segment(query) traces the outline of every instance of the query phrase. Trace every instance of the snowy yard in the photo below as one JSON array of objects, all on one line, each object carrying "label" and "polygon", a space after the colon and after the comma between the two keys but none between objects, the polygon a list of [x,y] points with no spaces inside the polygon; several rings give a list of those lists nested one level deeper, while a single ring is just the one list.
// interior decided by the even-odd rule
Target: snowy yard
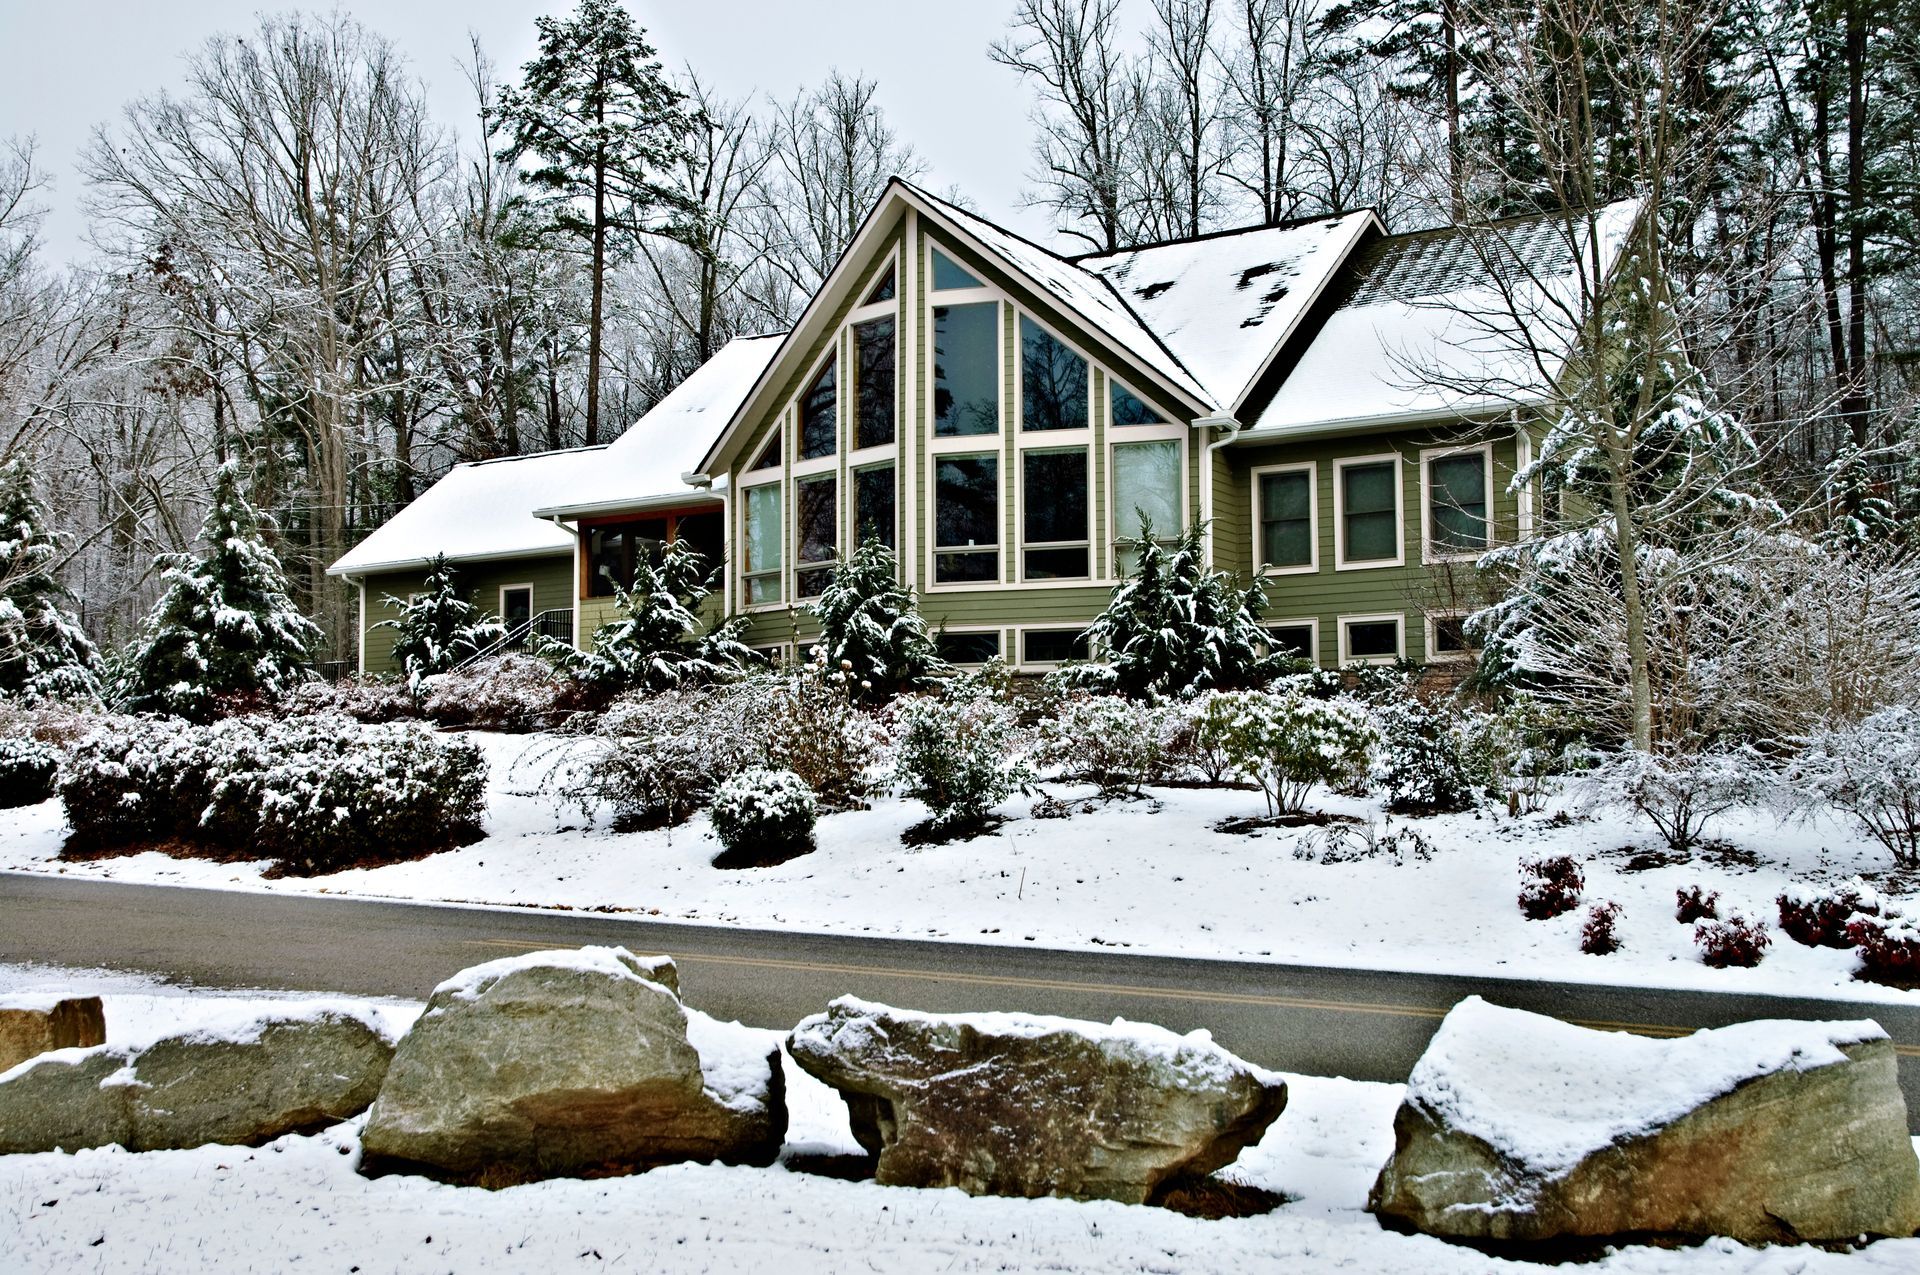
[{"label": "snowy yard", "polygon": [[[587,1270],[842,1272],[846,1270],[1239,1272],[1251,1269],[1465,1272],[1539,1269],[1425,1238],[1386,1233],[1363,1209],[1366,1191],[1388,1154],[1399,1086],[1290,1075],[1291,1104],[1261,1142],[1226,1173],[1291,1198],[1278,1211],[1259,1217],[1206,1222],[1139,1205],[990,1199],[832,1180],[788,1170],[685,1165],[615,1180],[550,1182],[492,1192],[397,1176],[370,1181],[356,1174],[359,1119],[318,1135],[286,1137],[256,1150],[222,1146],[135,1155],[116,1149],[0,1158],[0,1255],[8,1272],[286,1271]],[[0,966],[0,990],[103,993],[110,1043],[130,1043],[181,1027],[247,1018],[270,1004],[257,993],[183,993],[123,976]],[[1686,1250],[1621,1249],[1588,1268],[1605,1274],[1893,1272],[1920,1268],[1920,1240],[1905,1239],[1842,1254],[1790,1248],[1755,1250],[1724,1241]],[[788,1063],[785,1074],[792,1117],[787,1153],[854,1149],[838,1096]],[[374,1002],[396,1026],[411,1020],[418,1004]]]},{"label": "snowy yard", "polygon": [[[1564,821],[1556,810],[1515,818],[1493,811],[1394,822],[1431,842],[1433,857],[1325,863],[1295,857],[1324,839],[1315,829],[1267,829],[1235,836],[1214,830],[1220,820],[1264,813],[1257,791],[1155,788],[1145,800],[1108,802],[1066,819],[1032,818],[1027,797],[1003,808],[1012,818],[992,835],[944,846],[903,848],[899,834],[924,816],[917,803],[882,798],[871,810],[823,817],[816,851],[777,867],[726,871],[709,863],[720,848],[701,817],[672,830],[616,834],[532,794],[550,737],[477,735],[493,764],[484,841],[416,861],[311,878],[264,879],[265,865],[174,859],[155,853],[69,864],[58,859],[66,828],[57,801],[17,811],[0,835],[0,867],[135,882],[626,912],[661,920],[1055,947],[1093,946],[1157,953],[1877,1000],[1910,1000],[1920,995],[1853,980],[1854,953],[1795,944],[1776,929],[1775,898],[1790,880],[1834,881],[1887,868],[1886,854],[1837,821],[1784,826],[1758,811],[1712,827],[1743,854],[1630,872],[1628,860],[1660,843],[1622,810]],[[1515,904],[1520,858],[1564,852],[1586,861],[1586,901],[1621,903],[1621,952],[1593,957],[1578,950],[1583,908],[1548,921],[1526,921]],[[1721,893],[1721,915],[1737,910],[1774,928],[1772,948],[1757,969],[1713,969],[1701,964],[1690,927],[1674,920],[1674,891],[1697,884]],[[1321,795],[1315,805],[1380,821],[1378,803]],[[1085,796],[1090,790],[1047,784],[1055,796]]]}]

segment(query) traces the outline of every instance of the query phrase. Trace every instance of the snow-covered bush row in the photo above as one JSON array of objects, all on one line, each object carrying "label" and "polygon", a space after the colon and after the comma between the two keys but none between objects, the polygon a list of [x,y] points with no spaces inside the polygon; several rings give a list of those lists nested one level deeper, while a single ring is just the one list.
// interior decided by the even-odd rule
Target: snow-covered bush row
[{"label": "snow-covered bush row", "polygon": [[18,737],[0,737],[0,808],[11,808],[36,804],[52,797],[59,758],[52,748],[36,740]]},{"label": "snow-covered bush row", "polygon": [[765,762],[770,697],[752,687],[732,685],[624,695],[614,700],[589,728],[590,747],[581,765],[562,765],[549,772],[545,785],[589,813],[602,802],[611,807],[616,826],[637,828],[671,826],[685,821],[708,803],[720,782]]},{"label": "snow-covered bush row", "polygon": [[333,683],[318,681],[305,683],[289,692],[278,704],[278,712],[285,717],[310,716],[331,713],[343,715],[363,723],[382,723],[420,716],[420,705],[404,682],[370,678],[345,678]]},{"label": "snow-covered bush row", "polygon": [[1859,950],[1861,964],[1855,976],[1872,981],[1911,988],[1920,986],[1920,922],[1901,916],[1861,916],[1849,925],[1849,939]]},{"label": "snow-covered bush row", "polygon": [[1879,916],[1885,904],[1878,892],[1857,877],[1837,887],[1791,886],[1777,897],[1780,927],[1790,938],[1805,945],[1844,948],[1854,946],[1856,941],[1848,932],[1852,922],[1860,916]]},{"label": "snow-covered bush row", "polygon": [[818,810],[813,792],[799,776],[790,770],[756,769],[741,772],[718,785],[709,813],[713,829],[729,852],[741,856],[777,854],[807,845],[811,841]]},{"label": "snow-covered bush row", "polygon": [[294,871],[322,871],[364,857],[438,846],[479,823],[487,765],[470,741],[443,738],[417,724],[368,725],[325,715],[282,721],[238,717],[203,727],[172,719],[142,719],[103,726],[76,746],[63,769],[59,791],[77,840],[97,846],[175,838],[260,852]]},{"label": "snow-covered bush row", "polygon": [[1016,745],[1020,733],[1014,709],[979,679],[967,678],[951,682],[943,695],[914,697],[898,704],[895,721],[893,784],[902,795],[922,801],[930,810],[929,829],[938,834],[959,832],[984,822],[995,807],[1031,780],[1031,769]]},{"label": "snow-covered bush row", "polygon": [[1316,785],[1337,785],[1364,769],[1375,735],[1364,707],[1349,699],[1314,700],[1291,690],[1278,693],[1263,691],[1222,692],[1207,698],[1196,726],[1196,747],[1219,751],[1237,773],[1259,785],[1267,799],[1269,814],[1302,814],[1306,798]]},{"label": "snow-covered bush row", "polygon": [[1176,742],[1182,735],[1189,715],[1173,705],[1070,691],[1049,706],[1036,727],[1034,759],[1038,765],[1060,768],[1064,775],[1094,783],[1107,797],[1137,792],[1144,783],[1166,778],[1176,758]]},{"label": "snow-covered bush row", "polygon": [[424,679],[420,685],[422,712],[439,724],[521,733],[542,729],[554,723],[565,685],[546,660],[528,654],[506,653]]}]

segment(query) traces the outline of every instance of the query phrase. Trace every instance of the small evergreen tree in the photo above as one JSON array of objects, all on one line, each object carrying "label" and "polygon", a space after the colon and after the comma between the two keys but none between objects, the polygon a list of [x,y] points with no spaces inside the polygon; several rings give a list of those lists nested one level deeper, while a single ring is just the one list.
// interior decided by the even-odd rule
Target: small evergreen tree
[{"label": "small evergreen tree", "polygon": [[404,670],[409,688],[417,692],[424,677],[449,672],[507,636],[503,624],[462,597],[456,572],[444,555],[434,557],[420,593],[405,601],[389,595],[384,600],[388,607],[399,611],[398,617],[375,626],[397,630],[393,654]]},{"label": "small evergreen tree", "polygon": [[1136,571],[1115,589],[1107,606],[1086,632],[1093,648],[1104,653],[1110,666],[1075,671],[1079,683],[1139,698],[1189,697],[1208,690],[1236,689],[1263,681],[1279,668],[1276,659],[1261,653],[1267,637],[1258,622],[1266,603],[1259,581],[1241,591],[1228,575],[1206,566],[1201,525],[1190,527],[1170,549],[1154,539],[1150,519],[1142,518]]},{"label": "small evergreen tree", "polygon": [[212,503],[198,534],[204,555],[164,554],[155,559],[167,587],[126,656],[115,689],[126,711],[164,713],[204,722],[216,714],[219,696],[255,694],[277,697],[310,675],[305,664],[323,635],[318,627],[294,606],[280,562],[263,537],[263,520],[243,494],[237,462],[228,460],[216,472]]},{"label": "small evergreen tree", "polygon": [[33,489],[32,474],[24,458],[0,466],[0,697],[19,699],[30,704],[46,700],[90,701],[98,698],[105,668],[99,651],[62,604],[72,597],[51,573],[60,549],[59,537],[51,530],[49,513]]},{"label": "small evergreen tree", "polygon": [[699,554],[685,541],[679,540],[667,544],[658,562],[638,564],[632,589],[615,591],[616,618],[596,630],[591,650],[566,653],[565,663],[572,676],[601,690],[615,692],[628,689],[665,690],[726,679],[738,674],[752,653],[737,639],[743,622],[733,617],[707,631],[696,613],[709,594],[710,574]]},{"label": "small evergreen tree", "polygon": [[874,702],[923,685],[948,667],[936,653],[913,592],[899,583],[895,554],[878,538],[869,536],[847,557],[836,564],[831,582],[809,610],[821,622],[821,640],[827,667],[846,669],[853,694]]}]

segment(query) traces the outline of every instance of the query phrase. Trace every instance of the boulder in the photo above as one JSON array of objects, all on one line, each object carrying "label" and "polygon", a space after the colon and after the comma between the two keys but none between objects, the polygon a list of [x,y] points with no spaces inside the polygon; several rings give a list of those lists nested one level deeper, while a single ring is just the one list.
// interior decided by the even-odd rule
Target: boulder
[{"label": "boulder", "polygon": [[895,1186],[958,1187],[970,1194],[1147,1202],[1169,1179],[1211,1173],[1258,1140],[1287,1103],[1285,1082],[1217,1047],[1203,1031],[1183,1037],[1160,1027],[1117,1020],[1112,1024],[1012,1014],[942,1015],[904,1011],[845,997],[794,1029],[787,1046],[798,1066],[843,1094],[855,1137],[876,1160],[876,1181]]},{"label": "boulder", "polygon": [[1892,1044],[1875,1022],[1756,1021],[1666,1040],[1582,1028],[1538,1015],[1491,1006],[1475,996],[1451,1010],[1415,1069],[1395,1121],[1395,1149],[1373,1188],[1368,1206],[1390,1226],[1479,1243],[1520,1246],[1627,1237],[1729,1237],[1746,1243],[1835,1242],[1868,1236],[1907,1236],[1920,1229],[1920,1166],[1910,1139]]},{"label": "boulder", "polygon": [[745,1030],[689,1014],[677,996],[677,973],[668,958],[639,958],[621,947],[535,952],[474,967],[437,987],[413,1028],[403,1038],[363,1133],[363,1172],[414,1171],[446,1181],[502,1185],[545,1178],[627,1172],[688,1160],[769,1164],[785,1138],[786,1114],[778,1048]]},{"label": "boulder", "polygon": [[163,1037],[144,1047],[108,1046],[54,1051],[17,1068],[0,1080],[0,1153],[67,1151],[117,1144],[135,1151],[189,1148],[209,1143],[258,1145],[284,1135],[323,1127],[362,1112],[376,1096],[394,1046],[378,1023],[346,1010],[317,1007],[295,1013],[265,1016],[236,1031],[190,1031]]},{"label": "boulder", "polygon": [[74,997],[43,1000],[0,1001],[0,1074],[28,1059],[53,1050],[94,1046],[105,1043],[105,1026],[101,999],[97,997]]}]

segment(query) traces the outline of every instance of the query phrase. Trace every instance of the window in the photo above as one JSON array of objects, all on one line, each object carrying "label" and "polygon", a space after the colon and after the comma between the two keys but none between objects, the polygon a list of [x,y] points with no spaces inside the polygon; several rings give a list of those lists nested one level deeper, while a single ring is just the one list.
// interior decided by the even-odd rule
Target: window
[{"label": "window", "polygon": [[933,286],[934,291],[980,288],[984,286],[979,280],[937,248],[932,250]]},{"label": "window", "polygon": [[833,455],[837,447],[836,407],[836,360],[831,357],[802,396],[800,406],[800,459],[811,459]]},{"label": "window", "polygon": [[1110,382],[1110,412],[1112,424],[1119,426],[1133,426],[1165,423],[1159,415],[1137,396],[1116,382]]},{"label": "window", "polygon": [[1272,653],[1308,663],[1318,663],[1318,627],[1315,621],[1295,621],[1269,625],[1267,629]]},{"label": "window", "polygon": [[940,658],[954,665],[979,665],[998,657],[1001,649],[1001,634],[996,631],[948,633],[943,631],[935,635],[935,649]]},{"label": "window", "polygon": [[1403,616],[1397,614],[1341,617],[1341,660],[1343,664],[1351,662],[1389,663],[1401,656]]},{"label": "window", "polygon": [[662,517],[591,526],[587,530],[587,597],[612,597],[618,591],[632,588],[637,567],[642,562],[657,561],[661,549],[668,538],[668,520]]},{"label": "window", "polygon": [[837,481],[835,475],[829,474],[796,481],[796,597],[818,597],[830,580],[837,547]]},{"label": "window", "polygon": [[1024,578],[1029,580],[1088,578],[1090,571],[1088,504],[1088,452],[1082,448],[1057,451],[1027,451],[1022,453],[1023,510],[1022,545]]},{"label": "window", "polygon": [[782,537],[781,488],[776,483],[745,489],[745,542],[744,565],[748,604],[778,603],[781,599]]},{"label": "window", "polygon": [[777,429],[770,438],[758,456],[750,467],[750,471],[758,471],[779,467],[781,463],[781,434]]},{"label": "window", "polygon": [[895,299],[896,291],[895,274],[893,268],[889,266],[862,303],[863,306],[879,304]]},{"label": "window", "polygon": [[673,535],[674,540],[687,542],[710,569],[720,567],[724,554],[724,519],[720,512],[713,511],[682,515],[676,519]]},{"label": "window", "polygon": [[1022,651],[1022,663],[1029,665],[1062,663],[1072,660],[1084,660],[1089,658],[1089,644],[1082,629],[1054,629],[1050,630],[1027,630],[1021,635]]},{"label": "window", "polygon": [[895,320],[889,316],[854,325],[855,335],[858,415],[855,424],[855,449],[882,446],[895,442],[896,357]]},{"label": "window", "polygon": [[989,582],[998,579],[998,459],[992,455],[940,456],[935,460],[935,583]]},{"label": "window", "polygon": [[994,301],[933,308],[935,436],[948,437],[996,433],[999,427],[998,392],[998,305]]},{"label": "window", "polygon": [[1490,452],[1483,447],[1469,451],[1431,457],[1426,462],[1427,543],[1430,554],[1472,554],[1489,547],[1488,500]]},{"label": "window", "polygon": [[1336,462],[1336,495],[1340,502],[1339,565],[1387,565],[1401,561],[1398,466],[1396,457],[1360,462]]},{"label": "window", "polygon": [[1430,662],[1471,659],[1475,650],[1465,632],[1465,614],[1430,614],[1427,618],[1427,657]]},{"label": "window", "polygon": [[1028,431],[1083,429],[1088,427],[1088,366],[1085,360],[1025,315],[1020,316],[1021,348],[1022,428]]},{"label": "window", "polygon": [[532,586],[528,585],[502,586],[499,592],[500,606],[499,614],[509,638],[524,646],[533,617]]},{"label": "window", "polygon": [[1255,472],[1259,544],[1257,552],[1261,567],[1282,570],[1312,570],[1317,564],[1317,530],[1315,514],[1314,468],[1310,465]]},{"label": "window", "polygon": [[1114,535],[1121,575],[1130,573],[1138,560],[1137,550],[1126,546],[1124,542],[1139,539],[1142,515],[1149,519],[1158,540],[1178,535],[1182,527],[1180,444],[1172,439],[1134,443],[1116,444],[1113,450]]},{"label": "window", "polygon": [[896,549],[896,494],[895,467],[890,464],[863,468],[854,472],[855,540],[862,542],[870,537],[877,538],[891,549]]}]

